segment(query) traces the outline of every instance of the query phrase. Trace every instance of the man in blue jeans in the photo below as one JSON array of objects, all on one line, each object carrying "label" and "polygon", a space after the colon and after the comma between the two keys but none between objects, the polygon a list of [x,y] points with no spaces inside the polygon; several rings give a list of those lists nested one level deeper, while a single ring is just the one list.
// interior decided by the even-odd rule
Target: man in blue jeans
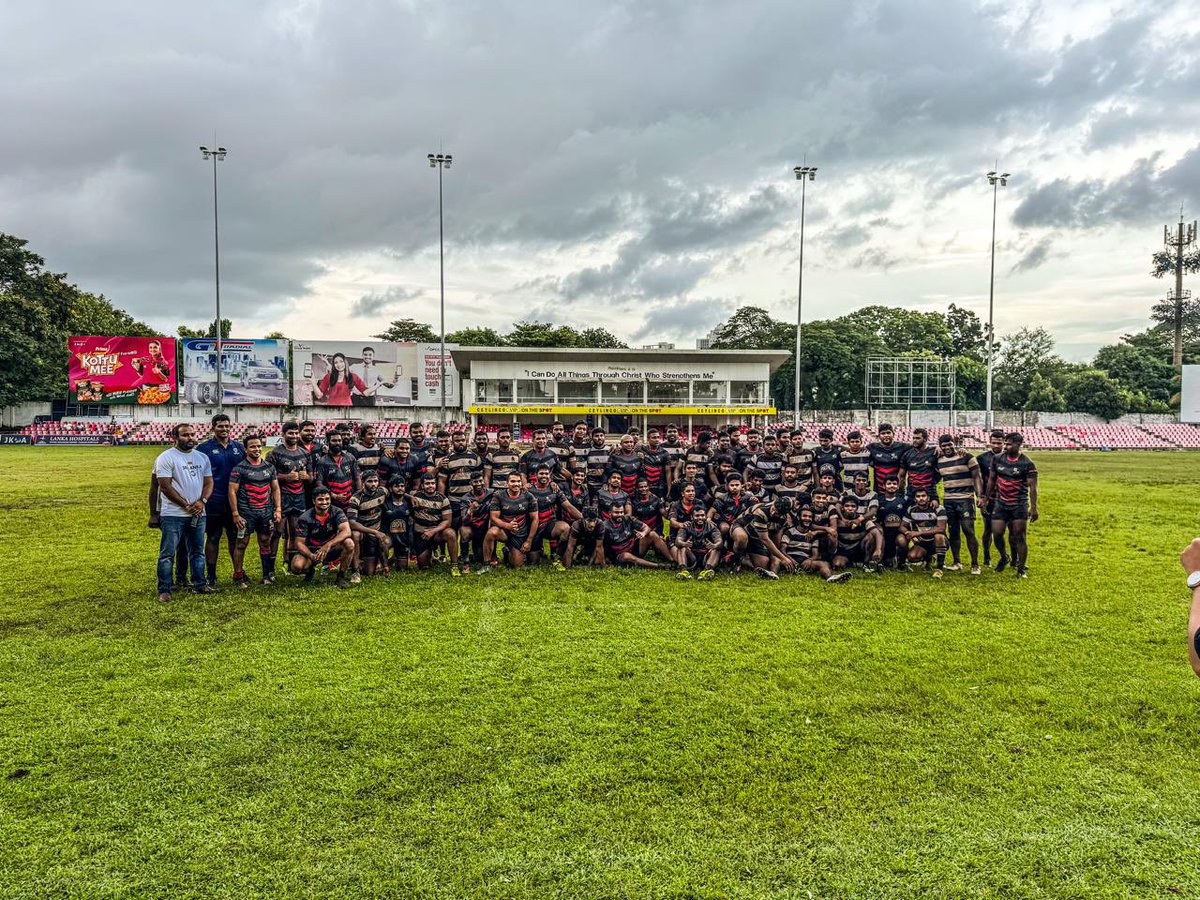
[{"label": "man in blue jeans", "polygon": [[193,594],[215,594],[216,588],[206,582],[204,545],[206,524],[206,504],[213,491],[212,467],[207,457],[195,449],[196,442],[192,425],[184,423],[175,426],[171,431],[176,444],[157,457],[154,470],[160,490],[160,520],[161,538],[157,570],[158,600],[163,603],[172,601],[172,567],[179,541],[184,541],[189,559]]}]

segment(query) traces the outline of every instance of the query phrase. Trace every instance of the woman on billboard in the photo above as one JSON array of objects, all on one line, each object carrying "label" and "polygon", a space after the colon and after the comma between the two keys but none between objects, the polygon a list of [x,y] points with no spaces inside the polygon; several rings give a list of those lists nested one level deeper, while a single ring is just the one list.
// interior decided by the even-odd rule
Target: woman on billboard
[{"label": "woman on billboard", "polygon": [[313,386],[314,398],[317,403],[329,406],[351,406],[351,385],[360,393],[366,393],[368,389],[361,379],[350,371],[346,356],[339,351],[330,358],[324,358],[329,371]]}]

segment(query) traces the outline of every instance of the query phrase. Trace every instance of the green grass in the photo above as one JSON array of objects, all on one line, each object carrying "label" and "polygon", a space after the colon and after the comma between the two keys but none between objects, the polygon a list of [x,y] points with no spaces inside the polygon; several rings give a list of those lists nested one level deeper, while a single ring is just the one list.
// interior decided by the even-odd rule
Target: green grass
[{"label": "green grass", "polygon": [[0,777],[0,897],[1113,897],[1200,896],[1199,682],[1188,668],[1183,637],[1187,598],[1174,554],[1196,532],[1197,457],[1180,454],[1040,454],[1043,520],[1032,527],[1031,575],[860,578],[841,588],[799,578],[768,585],[748,577],[682,585],[662,573],[520,572],[485,578],[403,575],[348,591],[293,586],[158,605],[153,598],[157,535],[145,529],[145,489],[152,452],[142,449],[3,448],[0,468]]}]

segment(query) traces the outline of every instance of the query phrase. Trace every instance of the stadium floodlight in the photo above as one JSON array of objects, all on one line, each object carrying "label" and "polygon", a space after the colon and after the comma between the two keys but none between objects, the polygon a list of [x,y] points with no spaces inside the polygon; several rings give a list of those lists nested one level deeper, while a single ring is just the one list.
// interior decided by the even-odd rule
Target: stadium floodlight
[{"label": "stadium floodlight", "polygon": [[443,430],[447,424],[446,401],[445,329],[444,249],[443,180],[443,171],[451,166],[453,159],[451,154],[431,153],[427,155],[429,166],[438,170],[439,252],[440,287],[440,357],[439,361],[440,373],[439,377],[440,389],[440,423]]},{"label": "stadium floodlight", "polygon": [[1000,174],[995,169],[987,173],[988,182],[993,188],[993,206],[989,295],[988,325],[987,332],[987,360],[985,418],[987,429],[991,430],[994,426],[993,395],[994,351],[995,342],[994,321],[994,295],[996,231],[998,186],[1006,186],[1011,173],[1007,172]]},{"label": "stadium floodlight", "polygon": [[817,166],[802,165],[794,167],[793,171],[796,179],[801,182],[802,197],[801,202],[799,264],[797,299],[797,319],[794,376],[794,410],[793,427],[799,427],[801,402],[801,339],[802,317],[802,296],[806,191],[807,182],[815,181]]},{"label": "stadium floodlight", "polygon": [[219,234],[217,175],[217,162],[225,160],[228,150],[220,145],[212,149],[202,145],[199,149],[202,154],[202,159],[206,161],[211,159],[213,168],[214,255],[215,293],[215,332],[217,360],[217,383],[216,387],[217,405],[219,411],[223,406],[223,395],[222,372],[223,367],[222,348],[222,327],[220,301]]}]

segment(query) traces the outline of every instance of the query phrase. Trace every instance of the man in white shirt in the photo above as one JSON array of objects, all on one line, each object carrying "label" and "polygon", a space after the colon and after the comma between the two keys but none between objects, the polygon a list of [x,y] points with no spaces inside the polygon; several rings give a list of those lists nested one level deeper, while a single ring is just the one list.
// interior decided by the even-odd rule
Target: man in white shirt
[{"label": "man in white shirt", "polygon": [[157,570],[158,600],[163,603],[172,601],[172,564],[180,541],[184,541],[189,559],[193,593],[206,594],[216,593],[216,588],[206,582],[204,549],[206,504],[214,488],[211,464],[206,456],[195,449],[196,443],[192,424],[183,423],[175,426],[171,432],[176,443],[157,457],[154,469],[160,491],[160,547]]},{"label": "man in white shirt", "polygon": [[351,380],[351,403],[355,406],[376,406],[376,393],[385,383],[383,368],[375,363],[375,352],[372,347],[368,346],[362,349],[362,362],[350,366],[350,373],[358,377],[365,386],[365,391],[359,392],[354,386],[353,378]]}]

